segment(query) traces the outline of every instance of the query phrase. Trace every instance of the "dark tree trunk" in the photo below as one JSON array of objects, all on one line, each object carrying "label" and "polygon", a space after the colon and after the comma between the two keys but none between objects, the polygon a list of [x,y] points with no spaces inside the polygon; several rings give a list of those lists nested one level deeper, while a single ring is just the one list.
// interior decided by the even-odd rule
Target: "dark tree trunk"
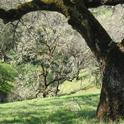
[{"label": "dark tree trunk", "polygon": [[8,94],[6,92],[0,91],[0,103],[8,102],[7,101]]},{"label": "dark tree trunk", "polygon": [[110,118],[109,119],[113,120],[113,121],[119,118],[124,116],[124,65],[124,53],[123,49],[124,49],[122,45],[116,45],[116,47],[115,47],[111,50],[106,58],[106,60],[103,71],[103,83],[101,92],[100,101],[97,110],[97,116],[100,120],[101,119],[106,115]]},{"label": "dark tree trunk", "polygon": [[60,90],[59,91],[59,86],[60,82],[58,81],[56,85],[55,97],[56,95],[57,97],[57,95]]},{"label": "dark tree trunk", "polygon": [[[119,45],[112,41],[112,40],[105,30],[103,28],[99,23],[86,8],[82,4],[78,4],[75,10],[77,12],[75,15],[74,10],[71,10],[70,13],[71,17],[69,21],[69,22],[85,39],[92,52],[93,52],[97,59],[102,69],[103,76],[102,83],[102,87],[100,99],[97,110],[97,118],[101,120],[102,119],[107,116],[109,119],[113,121],[118,119],[120,117],[124,116],[124,65],[123,67],[124,61],[124,48],[122,44]],[[78,19],[78,23],[77,21]]]},{"label": "dark tree trunk", "polygon": [[43,93],[43,98],[46,98],[48,94],[45,90]]}]

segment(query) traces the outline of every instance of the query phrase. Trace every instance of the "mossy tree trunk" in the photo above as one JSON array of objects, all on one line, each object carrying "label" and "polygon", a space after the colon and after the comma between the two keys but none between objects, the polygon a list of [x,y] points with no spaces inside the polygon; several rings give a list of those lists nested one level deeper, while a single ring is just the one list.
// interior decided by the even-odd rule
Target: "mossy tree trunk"
[{"label": "mossy tree trunk", "polygon": [[107,5],[115,5],[119,3],[124,3],[124,0],[71,0],[33,0],[33,1],[25,3],[21,5],[15,9],[12,9],[7,11],[3,9],[0,9],[0,18],[2,18],[5,24],[6,23],[19,19],[24,15],[32,11],[43,10],[57,11],[65,15],[68,19],[68,23],[76,30],[80,33],[85,40],[89,47],[96,57],[97,61],[98,61],[103,73],[103,81],[101,93],[100,100],[97,110],[97,116],[99,119],[103,119],[105,115],[109,117],[111,120],[115,120],[119,117],[124,115],[124,65],[123,67],[124,61],[124,57],[123,46],[119,45],[112,41],[111,37],[109,36],[105,30],[95,18],[87,8],[99,6],[104,4]]}]

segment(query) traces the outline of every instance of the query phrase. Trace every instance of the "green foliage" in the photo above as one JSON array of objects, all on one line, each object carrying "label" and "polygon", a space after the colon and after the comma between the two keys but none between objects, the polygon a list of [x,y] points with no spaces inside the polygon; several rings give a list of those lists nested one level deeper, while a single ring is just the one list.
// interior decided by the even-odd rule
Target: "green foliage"
[{"label": "green foliage", "polygon": [[1,21],[0,24],[0,50],[5,52],[9,51],[15,47],[16,43],[19,39],[18,33],[16,36],[15,33],[16,33],[14,28],[15,28],[13,25],[9,24],[5,26],[6,25],[1,24]]},{"label": "green foliage", "polygon": [[16,70],[10,65],[2,62],[0,62],[0,90],[6,92],[10,91],[12,87],[12,83],[14,80],[17,74]]},{"label": "green foliage", "polygon": [[17,65],[16,68],[17,69],[19,74],[18,75],[18,79],[17,77],[18,82],[20,82],[21,83],[22,81],[24,86],[28,85],[32,85],[33,81],[35,84],[37,79],[37,74],[41,69],[39,65],[35,65],[28,63],[26,64]]},{"label": "green foliage", "polygon": [[[61,36],[65,35],[65,31],[61,31],[58,33],[57,29],[53,29],[53,28],[47,25],[43,24],[40,27],[40,23],[37,28],[37,26],[32,26],[30,30],[30,32],[32,32],[36,35],[32,37],[28,33],[27,37],[30,37],[26,38],[26,37],[27,30],[25,31],[23,39],[19,42],[17,46],[16,57],[16,62],[17,66],[21,69],[17,69],[20,71],[18,80],[17,82],[21,83],[23,88],[25,88],[25,84],[29,84],[28,85],[32,83],[33,89],[35,88],[35,95],[38,90],[39,94],[38,95],[42,93],[47,92],[47,96],[51,95],[52,92],[54,96],[54,91],[56,94],[56,88],[59,86],[57,85],[62,83],[66,80],[71,80],[75,78],[78,74],[79,70],[83,67],[83,54],[82,47],[78,46],[78,44],[75,48],[75,41],[71,41],[71,39],[67,38],[67,43],[61,39]],[[29,38],[31,39],[30,41]]]}]

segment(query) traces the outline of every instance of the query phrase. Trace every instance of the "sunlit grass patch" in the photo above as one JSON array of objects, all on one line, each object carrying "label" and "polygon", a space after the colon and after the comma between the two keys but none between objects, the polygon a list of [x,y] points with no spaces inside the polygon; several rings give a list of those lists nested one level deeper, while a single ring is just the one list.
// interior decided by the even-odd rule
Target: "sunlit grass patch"
[{"label": "sunlit grass patch", "polygon": [[95,114],[96,107],[98,100],[99,94],[88,94],[90,95],[71,96],[66,96],[50,98],[40,99],[28,100],[20,102],[15,102],[11,103],[3,104],[0,105],[0,124],[43,124],[80,124],[91,121],[92,122],[96,123]]}]

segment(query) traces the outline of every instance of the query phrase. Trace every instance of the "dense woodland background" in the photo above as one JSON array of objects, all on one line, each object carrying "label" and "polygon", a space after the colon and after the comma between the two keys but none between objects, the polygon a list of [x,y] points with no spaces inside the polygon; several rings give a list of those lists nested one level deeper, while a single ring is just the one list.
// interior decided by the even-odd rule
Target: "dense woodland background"
[{"label": "dense woodland background", "polygon": [[[73,30],[71,26],[67,24],[67,19],[62,15],[56,12],[39,12],[33,12],[25,15],[22,19],[15,22],[4,25],[1,19],[0,22],[0,60],[1,58],[0,66],[1,86],[0,101],[12,101],[28,99],[40,97],[54,96],[58,94],[61,96],[62,92],[59,87],[66,81],[71,81],[73,86],[73,80],[76,79],[78,83],[79,79],[82,83],[81,89],[90,84],[100,82],[100,70],[96,61],[93,55],[80,35],[80,34]],[[110,7],[104,6],[96,8],[90,10],[112,37],[114,41],[120,42],[124,37],[124,26],[123,28],[124,20],[124,5],[118,5],[114,7]],[[0,2],[0,7],[9,9],[22,2],[18,1],[4,0]],[[82,75],[84,71],[89,73]],[[90,81],[85,82],[86,79]],[[81,75],[79,75],[82,69]],[[89,76],[90,73],[93,76]]]}]

